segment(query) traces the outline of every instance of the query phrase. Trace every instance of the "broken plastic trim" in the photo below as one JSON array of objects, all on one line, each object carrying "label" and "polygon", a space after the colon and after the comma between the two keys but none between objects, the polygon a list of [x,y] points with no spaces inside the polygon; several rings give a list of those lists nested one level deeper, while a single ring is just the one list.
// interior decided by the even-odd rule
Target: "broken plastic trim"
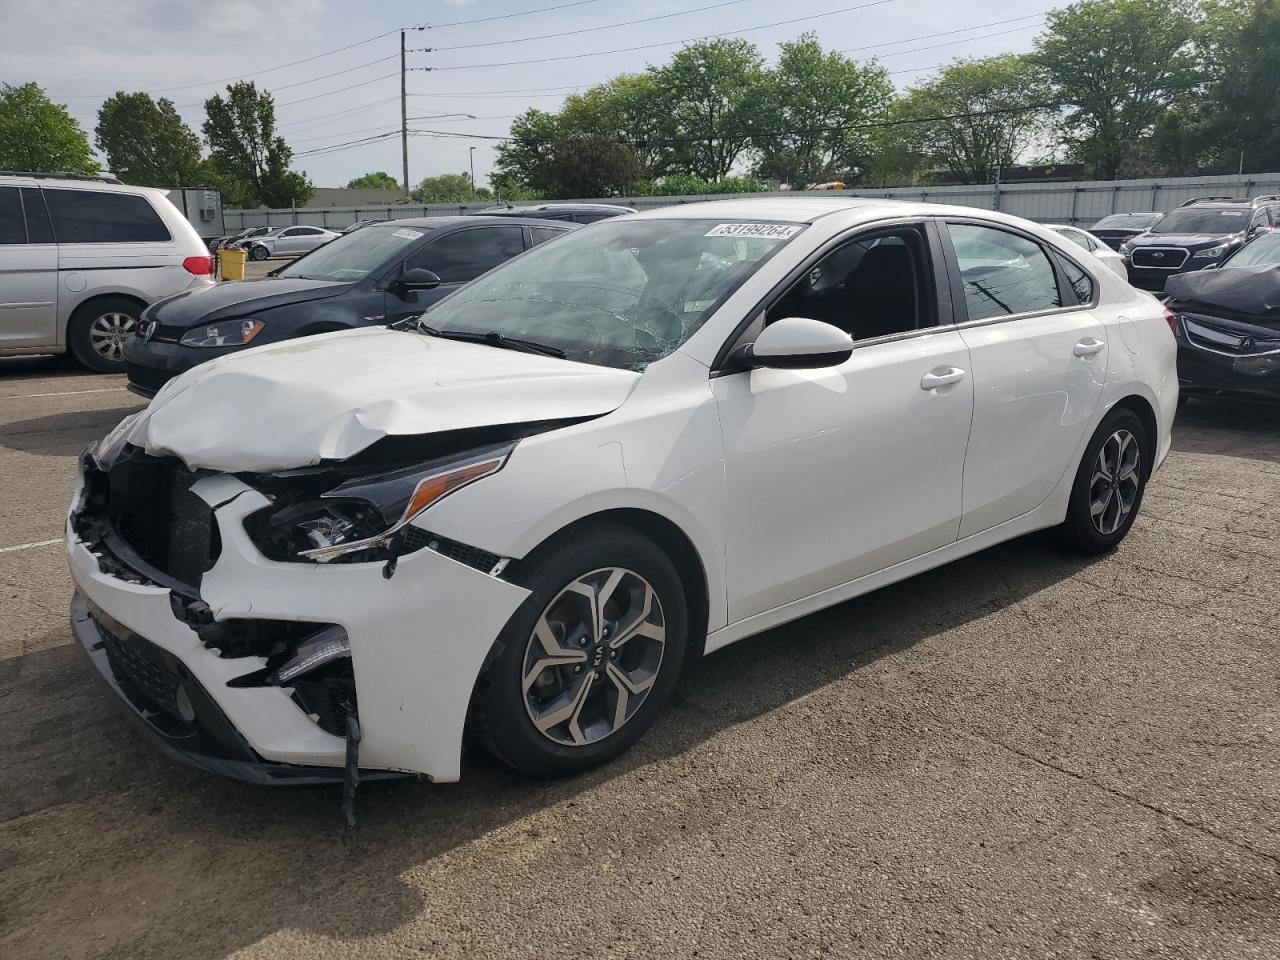
[{"label": "broken plastic trim", "polygon": [[268,678],[268,682],[281,686],[287,685],[290,681],[332,661],[350,656],[351,650],[350,641],[346,632],[341,626],[333,625],[322,630],[299,645],[293,658],[274,671]]}]

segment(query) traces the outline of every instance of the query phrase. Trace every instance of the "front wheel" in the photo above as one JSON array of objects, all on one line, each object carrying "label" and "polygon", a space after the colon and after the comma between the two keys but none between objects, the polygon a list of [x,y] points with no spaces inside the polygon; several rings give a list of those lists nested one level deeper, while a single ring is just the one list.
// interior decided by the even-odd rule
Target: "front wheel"
[{"label": "front wheel", "polygon": [[263,246],[253,246],[249,252],[249,259],[255,261],[264,261],[268,259],[269,255],[269,250]]},{"label": "front wheel", "polygon": [[1062,531],[1068,544],[1081,553],[1096,554],[1112,549],[1125,537],[1138,514],[1152,466],[1146,461],[1152,448],[1144,425],[1139,417],[1128,408],[1118,408],[1105,417],[1088,445],[1077,473]]},{"label": "front wheel", "polygon": [[574,774],[608,761],[628,748],[650,728],[675,686],[685,654],[688,627],[685,593],[673,564],[655,544],[629,528],[604,523],[558,538],[520,563],[523,582],[532,592],[500,634],[491,663],[478,684],[475,705],[476,729],[482,744],[497,758],[522,773],[546,777]]}]

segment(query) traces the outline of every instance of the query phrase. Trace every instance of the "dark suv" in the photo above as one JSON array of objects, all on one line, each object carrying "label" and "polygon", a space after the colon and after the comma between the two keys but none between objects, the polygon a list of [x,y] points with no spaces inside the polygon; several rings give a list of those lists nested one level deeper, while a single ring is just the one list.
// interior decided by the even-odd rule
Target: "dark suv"
[{"label": "dark suv", "polygon": [[1136,286],[1159,291],[1163,289],[1165,280],[1172,275],[1217,266],[1248,240],[1280,225],[1280,194],[1247,199],[1224,197],[1207,197],[1190,200],[1161,218],[1148,231],[1126,241],[1120,247],[1120,253],[1127,258],[1130,282]]}]

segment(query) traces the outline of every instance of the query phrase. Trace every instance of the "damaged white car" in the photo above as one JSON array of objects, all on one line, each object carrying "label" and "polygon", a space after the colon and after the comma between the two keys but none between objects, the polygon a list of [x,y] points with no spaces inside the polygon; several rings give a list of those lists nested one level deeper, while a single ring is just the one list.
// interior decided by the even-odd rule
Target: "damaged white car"
[{"label": "damaged white car", "polygon": [[210,362],[183,375],[86,453],[65,533],[76,589],[72,622],[97,671],[164,750],[194,765],[269,784],[412,772],[445,782],[459,778],[465,731],[507,764],[536,776],[572,773],[614,757],[652,726],[688,658],[1029,531],[1057,525],[1081,550],[1104,551],[1124,537],[1139,509],[1145,484],[1168,450],[1177,396],[1174,341],[1160,307],[1052,232],[1015,218],[963,208],[840,198],[736,201],[668,208],[606,221],[534,249],[466,286],[411,323],[295,340]]}]

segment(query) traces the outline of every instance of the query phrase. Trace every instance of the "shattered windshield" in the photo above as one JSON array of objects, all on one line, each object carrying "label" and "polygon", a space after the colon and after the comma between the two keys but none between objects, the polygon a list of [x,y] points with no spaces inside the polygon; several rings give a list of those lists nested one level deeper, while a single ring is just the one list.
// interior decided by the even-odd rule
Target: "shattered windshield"
[{"label": "shattered windshield", "polygon": [[803,229],[803,224],[676,219],[604,221],[546,243],[480,278],[429,310],[422,325],[442,334],[497,335],[557,348],[570,360],[637,370],[671,353],[699,328],[715,307],[782,246]]}]

